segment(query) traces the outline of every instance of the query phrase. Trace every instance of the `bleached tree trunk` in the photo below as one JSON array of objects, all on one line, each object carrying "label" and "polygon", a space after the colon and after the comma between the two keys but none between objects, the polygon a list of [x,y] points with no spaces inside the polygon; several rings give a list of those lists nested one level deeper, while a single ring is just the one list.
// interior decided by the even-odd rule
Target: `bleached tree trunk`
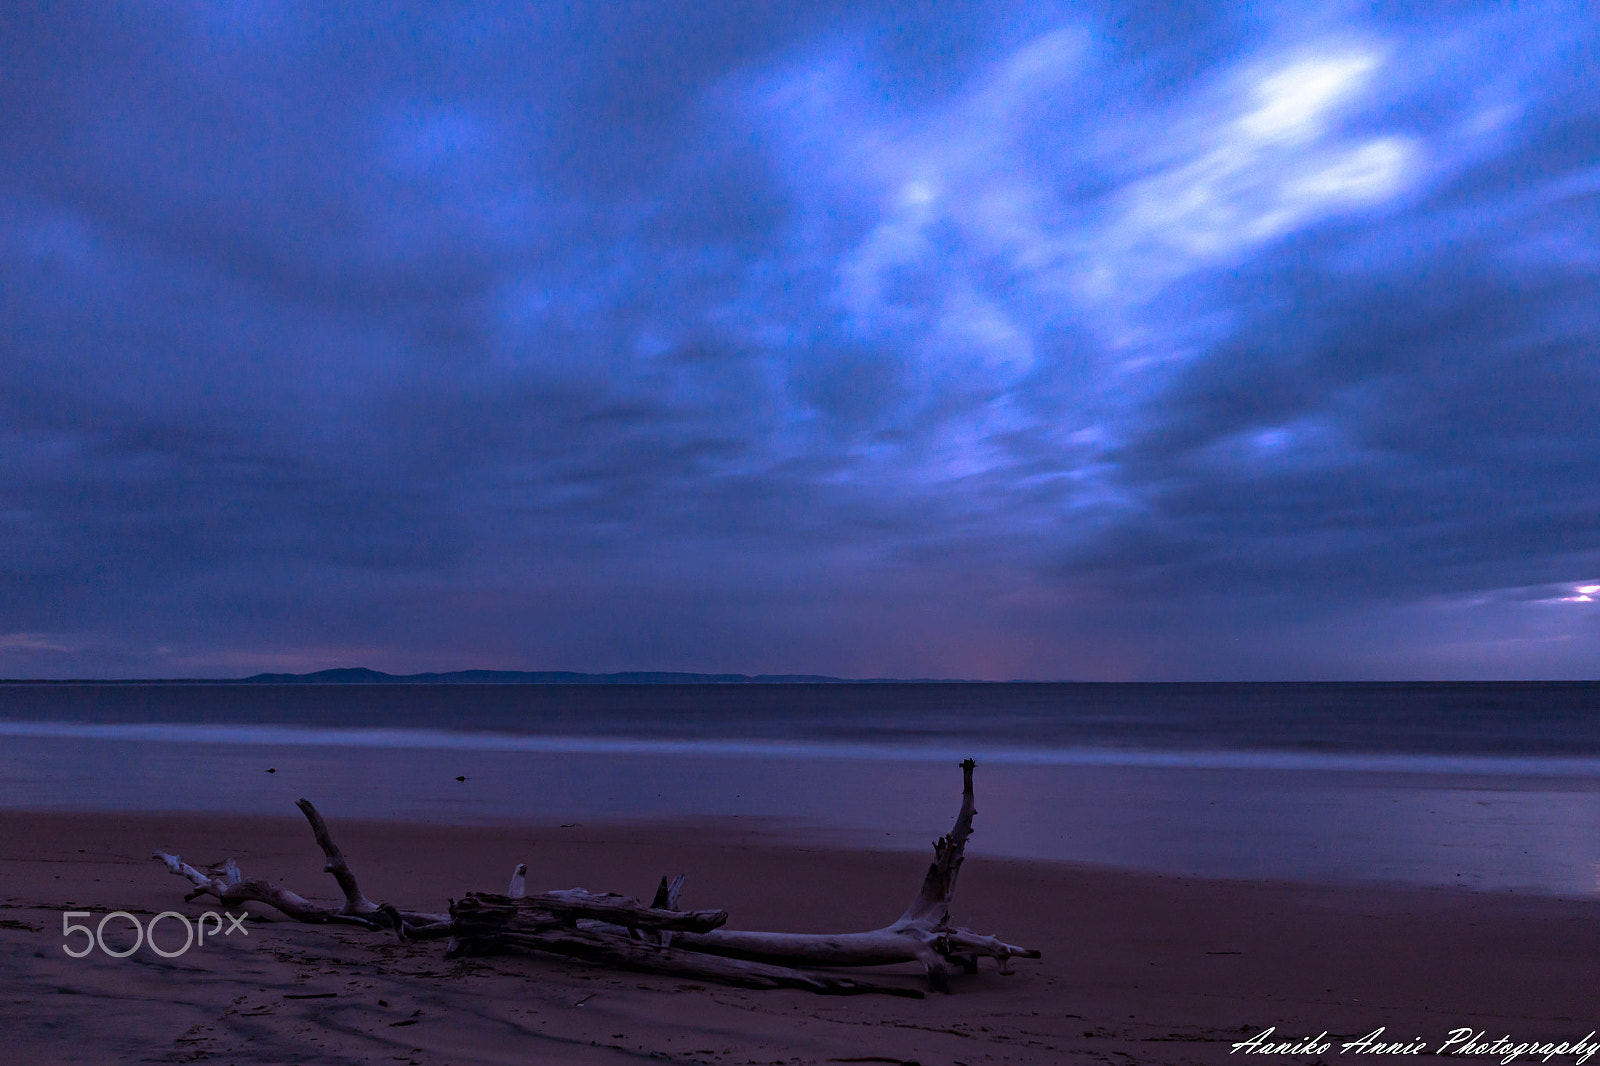
[{"label": "bleached tree trunk", "polygon": [[951,832],[934,843],[934,858],[915,897],[898,920],[877,930],[844,934],[801,934],[718,929],[710,932],[675,934],[673,944],[689,950],[784,965],[864,966],[908,962],[922,963],[933,988],[946,991],[951,962],[973,973],[979,957],[996,958],[1001,973],[1008,973],[1011,957],[1040,958],[1040,951],[1012,945],[950,924],[950,904],[976,811],[973,787],[974,760],[963,761],[963,793],[961,806]]},{"label": "bleached tree trunk", "polygon": [[441,923],[447,933],[450,914],[401,911],[391,906],[380,907],[366,898],[359,888],[354,875],[331,836],[324,819],[311,802],[302,798],[296,803],[309,822],[326,861],[325,871],[333,875],[346,900],[341,907],[330,907],[313,902],[286,888],[258,879],[243,877],[234,859],[212,866],[204,874],[175,855],[157,851],[154,857],[163,862],[172,874],[184,877],[196,887],[185,897],[188,902],[209,893],[226,907],[253,901],[269,905],[295,920],[307,923],[355,924],[372,929],[394,928],[410,936],[438,935]]},{"label": "bleached tree trunk", "polygon": [[1041,953],[950,925],[950,903],[975,814],[972,759],[963,762],[963,800],[952,831],[935,843],[934,858],[915,897],[897,921],[880,929],[846,934],[805,934],[726,930],[727,911],[678,912],[675,908],[684,877],[663,878],[649,907],[631,898],[576,889],[527,894],[525,864],[516,866],[505,896],[469,893],[446,914],[406,911],[367,899],[318,810],[307,799],[298,801],[345,901],[337,907],[315,903],[281,886],[243,877],[233,859],[201,872],[176,855],[157,851],[156,857],[194,886],[187,900],[210,894],[227,906],[259,901],[300,922],[353,924],[376,930],[393,929],[404,939],[450,938],[446,956],[513,949],[569,956],[623,968],[697,978],[756,988],[794,987],[825,994],[879,993],[920,996],[916,989],[796,969],[800,966],[865,966],[910,962],[923,964],[933,988],[945,990],[952,962],[973,973],[980,957],[994,957],[1006,973],[1012,957],[1038,958]]},{"label": "bleached tree trunk", "polygon": [[829,995],[882,994],[922,998],[918,989],[829,974],[818,973],[761,962],[721,957],[613,935],[582,928],[565,928],[539,932],[502,932],[495,937],[498,945],[577,958],[626,969],[707,980],[741,987],[758,988],[793,988]]}]

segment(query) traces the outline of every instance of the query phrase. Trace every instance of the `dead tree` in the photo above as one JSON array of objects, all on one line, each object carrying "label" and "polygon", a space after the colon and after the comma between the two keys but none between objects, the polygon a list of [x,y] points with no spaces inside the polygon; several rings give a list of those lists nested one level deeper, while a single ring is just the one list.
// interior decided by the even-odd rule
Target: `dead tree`
[{"label": "dead tree", "polygon": [[287,889],[255,878],[244,878],[233,858],[212,866],[203,874],[176,855],[158,851],[153,857],[163,862],[171,873],[187,878],[195,887],[185,898],[187,903],[209,893],[225,906],[254,902],[267,904],[299,922],[351,924],[371,929],[401,929],[414,936],[451,921],[448,914],[400,911],[390,906],[380,907],[366,898],[328,830],[324,819],[311,802],[302,798],[296,803],[310,824],[317,842],[326,857],[325,871],[333,875],[345,897],[344,905],[335,909],[315,903]]},{"label": "dead tree", "polygon": [[674,945],[692,950],[743,959],[788,965],[861,966],[915,962],[924,965],[932,988],[946,991],[951,962],[969,973],[976,972],[978,957],[996,958],[1001,973],[1008,973],[1011,957],[1040,958],[1039,950],[1018,947],[950,924],[950,903],[976,811],[973,788],[974,760],[962,762],[964,786],[962,804],[951,832],[934,843],[934,858],[914,899],[896,922],[873,931],[843,934],[801,934],[722,930],[674,935]]},{"label": "dead tree", "polygon": [[964,761],[962,805],[951,832],[934,843],[934,859],[915,898],[897,922],[873,931],[842,934],[804,934],[734,931],[721,928],[728,919],[727,911],[682,912],[675,909],[684,876],[663,879],[650,906],[624,896],[573,889],[527,895],[525,865],[516,866],[507,894],[469,893],[445,914],[401,910],[389,904],[375,904],[364,895],[319,812],[308,800],[297,801],[345,898],[338,908],[318,904],[280,886],[244,877],[232,859],[201,872],[174,855],[158,851],[155,857],[194,886],[186,900],[212,894],[225,906],[253,902],[269,905],[298,922],[347,924],[395,932],[403,939],[450,938],[446,956],[521,951],[560,955],[621,968],[696,978],[753,988],[798,988],[825,994],[879,993],[920,996],[916,989],[799,969],[803,966],[855,967],[911,962],[921,963],[933,988],[946,991],[952,963],[976,973],[979,957],[994,957],[1005,974],[1011,957],[1038,958],[1041,953],[950,925],[949,906],[975,812],[972,780],[975,763]]}]

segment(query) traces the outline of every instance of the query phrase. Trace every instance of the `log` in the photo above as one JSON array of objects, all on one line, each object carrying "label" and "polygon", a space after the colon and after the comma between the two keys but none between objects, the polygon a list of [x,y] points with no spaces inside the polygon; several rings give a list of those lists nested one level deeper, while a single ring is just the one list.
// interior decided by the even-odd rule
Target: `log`
[{"label": "log", "polygon": [[287,889],[256,879],[244,879],[233,859],[209,868],[209,873],[202,873],[181,860],[180,856],[158,851],[154,857],[162,861],[172,873],[187,878],[196,888],[185,897],[188,902],[206,894],[214,895],[225,907],[250,902],[260,902],[271,906],[297,921],[309,923],[344,923],[377,929],[378,923],[366,916],[344,914],[339,909],[318,905]]},{"label": "log", "polygon": [[[712,981],[733,986],[762,989],[793,988],[828,995],[883,994],[916,998],[924,996],[919,989],[812,972],[765,963],[719,957],[583,929],[564,928],[542,932],[504,931],[489,939],[495,948],[514,947],[522,950],[566,956],[625,969]],[[462,939],[462,953],[471,953],[474,947],[486,946],[484,942]]]},{"label": "log", "polygon": [[153,857],[163,862],[172,874],[184,877],[196,887],[185,897],[188,902],[207,894],[215,896],[224,907],[254,901],[273,907],[296,921],[313,924],[350,924],[372,929],[393,928],[404,936],[428,936],[447,935],[451,916],[447,914],[407,911],[371,903],[360,891],[352,871],[331,836],[324,819],[311,802],[302,798],[296,803],[311,825],[315,838],[326,859],[325,870],[333,875],[346,900],[338,908],[317,904],[288,889],[254,878],[244,878],[233,858],[214,865],[203,874],[176,855],[157,851]]},{"label": "log", "polygon": [[543,926],[551,924],[547,919],[575,927],[578,919],[585,918],[628,929],[709,932],[729,920],[726,910],[682,912],[645,906],[633,899],[613,894],[592,894],[579,889],[541,893],[515,898],[487,893],[470,893],[451,907],[451,914],[458,929],[492,928],[530,922]]},{"label": "log", "polygon": [[681,933],[674,936],[673,944],[682,949],[781,965],[866,966],[910,962],[923,964],[932,988],[947,992],[951,961],[974,973],[979,957],[995,958],[1001,973],[1009,973],[1011,957],[1040,958],[1042,953],[950,925],[950,904],[976,812],[973,785],[974,760],[963,761],[963,799],[952,831],[934,843],[934,858],[916,895],[898,920],[880,929],[851,934],[798,934],[718,929],[707,933]]},{"label": "log", "polygon": [[209,893],[226,905],[259,901],[300,922],[353,924],[374,930],[392,929],[404,939],[449,938],[446,956],[518,950],[560,955],[628,969],[690,977],[755,988],[797,988],[823,994],[880,993],[921,997],[920,990],[801,970],[800,966],[865,966],[909,962],[923,964],[932,988],[947,991],[951,963],[975,973],[979,957],[995,958],[1005,973],[1012,957],[1039,958],[1041,953],[950,925],[950,904],[974,818],[973,760],[963,761],[963,801],[951,832],[934,843],[935,856],[916,895],[898,920],[880,929],[848,934],[800,934],[723,929],[729,915],[723,910],[677,911],[683,876],[663,877],[649,906],[620,895],[574,889],[527,894],[527,864],[516,866],[505,895],[468,893],[445,914],[401,910],[388,903],[376,904],[365,896],[320,813],[307,799],[298,801],[344,899],[338,907],[316,903],[281,886],[243,876],[232,859],[201,872],[175,854],[155,853],[171,872],[191,882],[190,901]]}]

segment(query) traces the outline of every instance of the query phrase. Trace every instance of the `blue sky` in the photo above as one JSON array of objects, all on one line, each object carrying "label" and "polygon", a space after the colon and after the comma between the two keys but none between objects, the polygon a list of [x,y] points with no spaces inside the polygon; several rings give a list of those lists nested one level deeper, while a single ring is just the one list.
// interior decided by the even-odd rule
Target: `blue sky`
[{"label": "blue sky", "polygon": [[1597,677],[1600,659],[1600,15],[1584,4],[500,4],[189,3],[11,5],[0,57],[0,677],[217,676],[359,664],[385,669],[662,669],[990,678],[1194,679]]}]

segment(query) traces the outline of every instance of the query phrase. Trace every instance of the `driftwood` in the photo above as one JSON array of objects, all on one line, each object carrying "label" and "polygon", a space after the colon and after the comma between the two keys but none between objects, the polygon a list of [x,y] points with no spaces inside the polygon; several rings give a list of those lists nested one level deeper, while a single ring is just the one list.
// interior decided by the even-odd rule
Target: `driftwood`
[{"label": "driftwood", "polygon": [[517,897],[472,892],[450,911],[459,931],[473,924],[485,928],[545,917],[574,922],[579,919],[589,919],[638,930],[678,930],[707,933],[726,923],[729,916],[726,910],[686,912],[641,905],[637,900],[613,894],[594,894],[575,889]]},{"label": "driftwood", "polygon": [[296,803],[311,825],[316,841],[326,857],[325,871],[333,875],[345,897],[344,905],[335,909],[318,905],[289,890],[258,879],[243,877],[233,859],[211,866],[205,874],[181,860],[180,856],[159,851],[154,854],[174,874],[187,878],[195,887],[185,898],[187,903],[207,894],[215,896],[224,906],[253,902],[265,903],[299,922],[355,924],[371,929],[396,928],[412,936],[451,921],[448,914],[401,911],[391,906],[380,907],[364,897],[344,857],[332,839],[323,817],[309,800],[301,799]]},{"label": "driftwood", "polygon": [[922,993],[916,989],[803,970],[761,962],[722,957],[621,937],[592,929],[580,928],[531,933],[506,932],[496,936],[497,946],[569,956],[626,969],[696,978],[749,988],[795,988],[822,994],[841,995],[875,993],[921,998]]},{"label": "driftwood", "polygon": [[908,962],[922,963],[935,990],[946,990],[951,962],[972,974],[980,957],[996,958],[1001,973],[1008,973],[1011,957],[1040,958],[1040,951],[1019,947],[951,925],[949,907],[976,811],[973,788],[974,760],[963,761],[963,802],[951,832],[934,843],[935,855],[918,893],[898,920],[877,930],[846,934],[796,934],[723,930],[677,935],[672,943],[695,951],[786,965],[863,966]]},{"label": "driftwood", "polygon": [[964,787],[961,808],[951,832],[936,842],[934,859],[915,898],[898,921],[877,930],[845,934],[799,934],[726,930],[727,911],[676,911],[684,876],[663,877],[649,906],[620,895],[575,889],[527,894],[525,863],[516,867],[505,895],[475,892],[451,903],[449,914],[407,911],[368,900],[314,805],[298,800],[345,901],[338,908],[315,903],[281,886],[243,876],[232,859],[201,872],[172,853],[157,852],[155,857],[194,886],[186,901],[212,894],[225,906],[253,902],[268,905],[299,922],[350,924],[373,930],[392,930],[403,939],[449,938],[446,957],[520,951],[560,955],[620,968],[689,977],[752,988],[798,988],[825,994],[878,993],[921,996],[915,989],[798,969],[804,966],[866,966],[911,962],[922,963],[932,988],[947,991],[952,964],[975,973],[980,956],[995,958],[1004,974],[1012,957],[1038,958],[1040,953],[950,925],[949,906],[975,812],[972,782],[974,761],[962,762]]}]

